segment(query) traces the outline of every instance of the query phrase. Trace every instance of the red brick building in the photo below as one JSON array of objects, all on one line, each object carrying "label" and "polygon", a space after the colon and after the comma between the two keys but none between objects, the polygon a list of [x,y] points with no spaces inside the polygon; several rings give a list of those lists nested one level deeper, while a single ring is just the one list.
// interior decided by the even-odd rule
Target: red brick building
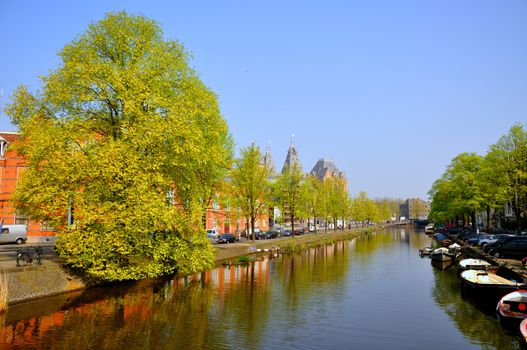
[{"label": "red brick building", "polygon": [[49,241],[54,239],[55,233],[46,223],[29,220],[28,216],[22,214],[15,211],[10,201],[15,189],[17,181],[23,172],[27,167],[24,158],[19,155],[13,149],[11,145],[18,137],[18,133],[14,132],[0,132],[0,219],[5,224],[25,224],[28,229],[28,242],[32,243],[42,241]]},{"label": "red brick building", "polygon": [[[15,132],[0,132],[0,220],[3,220],[4,224],[25,224],[28,229],[28,243],[51,241],[55,239],[55,232],[44,222],[33,221],[27,216],[15,211],[10,201],[15,190],[16,184],[20,176],[27,167],[25,159],[14,151],[12,145],[17,139],[19,134]],[[219,200],[212,200],[206,215],[206,229],[216,229],[221,233],[231,233],[242,232],[246,227],[245,219],[240,217],[236,209],[224,204],[220,196]],[[268,217],[266,216],[260,219],[257,226],[262,230],[268,229]]]}]

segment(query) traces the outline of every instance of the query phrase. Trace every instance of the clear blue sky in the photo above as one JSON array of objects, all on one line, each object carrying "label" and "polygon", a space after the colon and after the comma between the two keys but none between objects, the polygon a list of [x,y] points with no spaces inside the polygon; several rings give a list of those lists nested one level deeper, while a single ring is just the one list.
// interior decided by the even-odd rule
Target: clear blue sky
[{"label": "clear blue sky", "polygon": [[[443,172],[453,157],[462,152],[476,152],[482,154],[517,121],[527,125],[527,0],[489,1],[484,0],[348,1],[112,1],[20,1],[0,0],[0,88],[4,90],[3,107],[18,84],[27,84],[34,90],[40,87],[39,77],[58,67],[57,52],[91,23],[103,18],[105,13],[122,10],[135,14],[142,14],[159,22],[166,37],[180,41],[193,56],[191,64],[200,74],[203,81],[218,94],[221,108],[238,148],[255,142],[265,149],[269,140],[277,168],[282,168],[291,134],[296,134],[296,145],[305,171],[310,171],[319,157],[329,157],[347,174],[350,190],[354,195],[363,189],[371,197],[426,197],[431,185]],[[14,130],[3,112],[0,119],[0,130]]]}]

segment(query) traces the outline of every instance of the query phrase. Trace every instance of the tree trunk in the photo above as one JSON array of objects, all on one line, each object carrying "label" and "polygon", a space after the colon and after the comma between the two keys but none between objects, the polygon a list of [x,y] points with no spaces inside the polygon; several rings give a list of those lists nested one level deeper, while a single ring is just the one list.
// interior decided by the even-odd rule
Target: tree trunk
[{"label": "tree trunk", "polygon": [[202,215],[202,221],[203,229],[207,230],[205,229],[207,229],[206,226],[206,215],[207,211],[205,210]]},{"label": "tree trunk", "polygon": [[486,210],[487,213],[486,232],[489,233],[491,232],[491,209],[490,205],[487,205]]},{"label": "tree trunk", "polygon": [[254,221],[256,221],[256,218],[253,216],[251,216],[251,228],[253,235],[253,244],[256,237],[256,232],[254,232]]},{"label": "tree trunk", "polygon": [[294,230],[294,215],[291,211],[290,217],[291,221],[291,237],[293,238],[295,233]]},{"label": "tree trunk", "polygon": [[472,211],[471,216],[472,223],[472,227],[473,229],[477,229],[476,216],[476,212],[474,211]]},{"label": "tree trunk", "polygon": [[247,216],[245,219],[246,223],[245,224],[246,236],[248,240],[250,239],[249,232],[250,230],[249,219]]}]

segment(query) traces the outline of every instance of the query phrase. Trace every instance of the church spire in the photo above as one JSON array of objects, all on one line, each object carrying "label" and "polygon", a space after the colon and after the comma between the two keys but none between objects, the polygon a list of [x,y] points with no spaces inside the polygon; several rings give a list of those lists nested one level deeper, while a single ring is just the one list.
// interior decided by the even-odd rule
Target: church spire
[{"label": "church spire", "polygon": [[301,172],[302,170],[302,166],[299,159],[297,150],[294,143],[295,137],[294,133],[291,137],[290,142],[290,146],[281,172],[284,173],[287,167],[291,168],[295,166],[299,168]]}]

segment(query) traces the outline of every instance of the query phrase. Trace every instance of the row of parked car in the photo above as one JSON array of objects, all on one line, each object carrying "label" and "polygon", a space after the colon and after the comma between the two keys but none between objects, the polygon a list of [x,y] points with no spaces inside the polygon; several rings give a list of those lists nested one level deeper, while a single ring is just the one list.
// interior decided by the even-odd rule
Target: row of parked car
[{"label": "row of parked car", "polygon": [[494,231],[490,234],[482,232],[475,232],[471,230],[463,230],[458,233],[457,238],[462,241],[474,246],[479,246],[486,253],[497,258],[502,258],[521,259],[527,256],[527,232],[523,232],[519,235],[509,231]]},{"label": "row of parked car", "polygon": [[[272,239],[280,237],[287,237],[291,236],[292,232],[290,229],[286,229],[282,230],[281,229],[264,231],[265,232],[260,231],[259,229],[255,229],[254,235],[255,240]],[[209,229],[207,232],[207,238],[213,243],[233,243],[239,240],[239,237],[233,234],[229,233],[219,234],[217,230],[213,229]],[[296,235],[301,235],[307,232],[307,230],[303,228],[295,228],[294,233]],[[252,234],[246,235],[246,239],[252,240]]]}]

